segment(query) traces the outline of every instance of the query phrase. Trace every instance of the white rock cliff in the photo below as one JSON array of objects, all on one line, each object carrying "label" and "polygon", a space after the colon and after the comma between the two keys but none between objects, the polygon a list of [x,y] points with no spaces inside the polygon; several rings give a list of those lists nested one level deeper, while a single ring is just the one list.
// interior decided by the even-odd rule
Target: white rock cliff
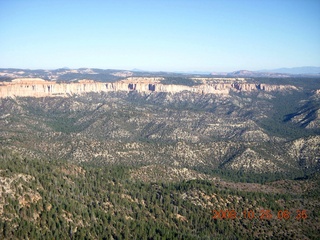
[{"label": "white rock cliff", "polygon": [[148,78],[130,77],[124,80],[112,83],[96,82],[92,80],[81,80],[77,82],[67,83],[58,83],[54,81],[48,81],[38,78],[23,78],[15,79],[10,82],[0,82],[0,98],[15,97],[49,97],[58,96],[67,97],[68,95],[92,92],[128,91],[149,92],[164,92],[175,93],[184,91],[188,91],[203,94],[208,94],[206,93],[227,95],[231,91],[267,91],[265,92],[275,91],[297,90],[297,87],[286,85],[273,85],[248,83],[245,81],[209,81],[203,80],[202,84],[194,86],[176,85],[167,85],[160,83],[164,78]]}]

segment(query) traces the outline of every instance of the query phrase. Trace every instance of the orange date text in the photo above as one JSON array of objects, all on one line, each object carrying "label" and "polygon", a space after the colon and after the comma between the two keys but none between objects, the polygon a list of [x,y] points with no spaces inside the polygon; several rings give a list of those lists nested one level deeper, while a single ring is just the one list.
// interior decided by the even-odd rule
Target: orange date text
[{"label": "orange date text", "polygon": [[280,210],[276,212],[273,212],[269,209],[260,209],[259,211],[255,211],[250,209],[241,211],[241,212],[237,211],[233,209],[227,209],[225,210],[214,210],[212,211],[213,215],[212,218],[215,219],[246,219],[253,220],[251,219],[268,220],[274,219],[283,220],[287,220],[291,219],[298,220],[303,220],[308,218],[307,212],[308,211],[303,209],[299,210],[291,211],[284,209],[285,210]]}]

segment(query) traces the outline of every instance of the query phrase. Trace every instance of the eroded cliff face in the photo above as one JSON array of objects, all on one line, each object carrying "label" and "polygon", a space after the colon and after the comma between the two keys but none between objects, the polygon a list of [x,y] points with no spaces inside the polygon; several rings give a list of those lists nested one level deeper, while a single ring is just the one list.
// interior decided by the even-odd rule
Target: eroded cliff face
[{"label": "eroded cliff face", "polygon": [[124,80],[112,83],[108,83],[96,82],[92,80],[81,80],[77,82],[69,83],[59,83],[52,81],[48,81],[38,78],[21,78],[13,80],[10,82],[4,82],[0,83],[0,98],[13,97],[42,97],[59,96],[66,97],[70,95],[91,92],[127,91],[148,92],[164,92],[175,93],[184,91],[188,91],[196,93],[205,94],[209,93],[227,95],[232,91],[264,91],[268,92],[273,91],[284,91],[297,90],[296,86],[284,85],[274,85],[249,83],[242,79],[241,82],[237,79],[227,81],[223,80],[219,81],[212,79],[211,80],[203,79],[200,85],[193,86],[177,85],[172,85],[162,84],[161,82],[164,78],[148,78],[130,77]]}]

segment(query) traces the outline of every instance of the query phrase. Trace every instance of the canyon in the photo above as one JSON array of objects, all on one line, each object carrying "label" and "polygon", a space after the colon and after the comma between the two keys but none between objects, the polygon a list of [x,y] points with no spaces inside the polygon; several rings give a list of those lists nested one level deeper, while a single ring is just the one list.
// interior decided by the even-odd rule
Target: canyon
[{"label": "canyon", "polygon": [[[154,218],[163,222],[163,226],[179,224],[176,229],[190,233],[194,240],[193,225],[202,226],[205,220],[210,232],[206,234],[211,237],[219,230],[211,215],[212,209],[271,209],[274,217],[283,209],[306,209],[309,217],[303,221],[305,232],[301,232],[293,221],[270,220],[267,227],[264,221],[255,221],[253,225],[247,220],[226,221],[230,233],[238,227],[245,235],[262,239],[267,232],[280,239],[290,238],[294,230],[296,239],[318,239],[319,222],[320,146],[320,83],[318,78],[260,78],[218,77],[167,74],[135,73],[83,69],[79,70],[24,71],[0,78],[0,182],[3,186],[0,190],[0,236],[24,236],[24,227],[28,226],[42,238],[53,239],[53,235],[44,237],[52,223],[51,219],[64,226],[54,232],[62,232],[61,239],[71,238],[69,233],[74,229],[72,239],[84,238],[81,234],[115,222],[114,229],[121,229],[115,216],[124,216],[124,225],[132,224],[132,230]],[[122,235],[113,235],[115,239],[123,239]],[[131,239],[143,239],[140,235]],[[268,231],[270,223],[273,232]],[[196,224],[192,219],[200,220]]]},{"label": "canyon", "polygon": [[[29,76],[0,81],[0,105],[2,110],[0,117],[1,142],[3,146],[14,148],[30,157],[57,159],[66,159],[76,162],[90,162],[108,164],[117,164],[124,163],[129,165],[150,164],[164,164],[175,167],[216,169],[259,173],[268,172],[272,173],[301,171],[304,167],[311,169],[318,169],[320,163],[318,153],[320,119],[319,114],[319,84],[317,79],[273,79],[179,75],[127,76],[116,73],[111,74],[122,75],[118,79],[107,78],[96,81],[94,77],[86,78],[86,74],[97,75],[95,71],[87,71],[83,73],[76,72],[76,78],[67,80],[52,80]],[[307,159],[301,150],[305,148],[311,157]],[[300,141],[307,144],[295,146],[293,141]],[[299,154],[287,155],[291,148]],[[135,147],[127,146],[133,143]],[[278,148],[279,143],[284,145]]]}]

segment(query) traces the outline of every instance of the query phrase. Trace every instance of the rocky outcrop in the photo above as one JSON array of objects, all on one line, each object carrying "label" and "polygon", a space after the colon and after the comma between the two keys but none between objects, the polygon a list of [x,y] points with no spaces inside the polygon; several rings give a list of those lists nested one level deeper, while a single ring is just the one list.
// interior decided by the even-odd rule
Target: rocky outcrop
[{"label": "rocky outcrop", "polygon": [[0,97],[4,98],[7,97],[13,97],[18,96],[25,97],[29,96],[34,97],[59,96],[66,96],[69,94],[80,94],[86,92],[99,92],[105,90],[106,88],[105,84],[88,80],[83,80],[76,83],[58,83],[50,81],[46,81],[41,79],[16,79],[11,82],[4,82],[0,84]]},{"label": "rocky outcrop", "polygon": [[301,138],[287,144],[288,148],[288,153],[292,158],[296,160],[299,165],[304,168],[315,168],[320,169],[320,136],[313,136],[311,137],[305,138]]},{"label": "rocky outcrop", "polygon": [[227,95],[231,91],[273,91],[296,90],[297,88],[293,86],[260,84],[248,83],[244,80],[240,81],[228,81],[222,80],[208,81],[208,79],[202,80],[202,84],[194,86],[176,85],[170,85],[162,84],[161,82],[164,78],[148,78],[130,77],[124,80],[112,83],[108,83],[96,82],[92,80],[81,80],[77,82],[67,83],[59,83],[52,81],[48,81],[38,78],[22,78],[13,80],[10,82],[4,82],[0,83],[0,97],[2,98],[19,96],[20,97],[41,97],[60,96],[65,97],[74,94],[80,94],[90,92],[126,91],[149,92],[166,92],[175,93],[184,91],[188,91],[196,93],[205,94],[209,93]]}]

